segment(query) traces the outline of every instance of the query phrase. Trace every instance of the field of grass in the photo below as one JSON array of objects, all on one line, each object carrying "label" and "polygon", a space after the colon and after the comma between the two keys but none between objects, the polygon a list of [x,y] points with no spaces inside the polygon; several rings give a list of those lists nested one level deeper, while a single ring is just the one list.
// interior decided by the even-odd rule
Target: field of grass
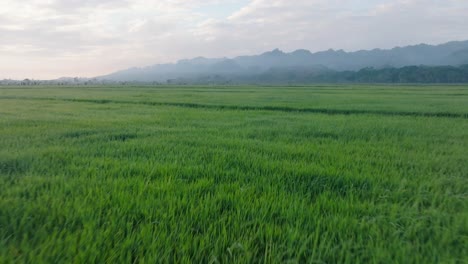
[{"label": "field of grass", "polygon": [[466,263],[468,258],[468,86],[321,86],[299,87],[219,87],[160,86],[121,87],[102,86],[98,87],[0,87],[0,263],[336,263]]}]

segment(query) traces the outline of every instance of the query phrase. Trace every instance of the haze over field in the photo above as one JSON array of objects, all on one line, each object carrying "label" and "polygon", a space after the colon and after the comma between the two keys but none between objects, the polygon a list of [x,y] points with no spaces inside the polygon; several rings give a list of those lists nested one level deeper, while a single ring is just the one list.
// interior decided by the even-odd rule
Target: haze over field
[{"label": "haze over field", "polygon": [[260,54],[278,48],[287,53],[300,49],[306,49],[314,52],[331,49],[350,51],[379,48],[383,49],[425,43],[434,45],[456,40],[468,40],[468,24],[465,17],[468,12],[468,2],[461,0],[368,0],[364,1],[352,0],[347,1],[303,0],[295,1],[239,0],[211,0],[207,1],[193,0],[182,1],[178,0],[127,1],[91,0],[84,1],[64,0],[26,0],[22,1],[2,0],[0,7],[0,78],[22,79],[26,78],[49,79],[65,76],[77,76],[90,77],[103,75],[127,68],[169,63],[200,56],[211,58],[218,58]]}]

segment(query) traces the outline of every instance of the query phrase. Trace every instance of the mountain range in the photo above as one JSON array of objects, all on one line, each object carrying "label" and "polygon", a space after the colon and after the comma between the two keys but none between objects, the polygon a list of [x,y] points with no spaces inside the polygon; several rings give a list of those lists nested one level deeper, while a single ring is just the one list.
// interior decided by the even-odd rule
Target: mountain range
[{"label": "mountain range", "polygon": [[102,80],[116,81],[161,82],[169,82],[173,80],[194,80],[218,78],[229,79],[250,79],[267,74],[284,73],[295,73],[302,72],[313,73],[353,71],[358,71],[365,68],[381,69],[390,68],[399,68],[407,66],[457,66],[468,64],[468,41],[455,41],[437,45],[421,44],[384,50],[378,49],[349,52],[341,50],[330,50],[313,53],[307,50],[297,50],[293,52],[287,53],[277,49],[258,55],[250,56],[243,56],[232,58],[210,58],[198,57],[193,59],[181,60],[176,63],[161,64],[140,68],[131,68],[95,78]]}]

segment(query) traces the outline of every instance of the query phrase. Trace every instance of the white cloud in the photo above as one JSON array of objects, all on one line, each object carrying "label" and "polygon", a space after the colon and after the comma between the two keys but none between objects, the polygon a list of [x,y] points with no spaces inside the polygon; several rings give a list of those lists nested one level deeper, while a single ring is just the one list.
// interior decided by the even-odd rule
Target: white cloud
[{"label": "white cloud", "polygon": [[[381,48],[420,43],[440,43],[452,40],[468,39],[468,25],[465,21],[468,13],[468,1],[460,0],[274,0],[83,0],[1,0],[0,5],[0,78],[23,78],[27,77],[52,78],[65,75],[93,76],[124,68],[167,62],[201,55],[210,57],[254,54],[278,47],[285,50],[304,48],[315,51],[331,48],[352,50],[377,47]],[[232,14],[220,17],[212,14],[217,10]],[[218,8],[224,6],[236,7],[236,10]]]}]

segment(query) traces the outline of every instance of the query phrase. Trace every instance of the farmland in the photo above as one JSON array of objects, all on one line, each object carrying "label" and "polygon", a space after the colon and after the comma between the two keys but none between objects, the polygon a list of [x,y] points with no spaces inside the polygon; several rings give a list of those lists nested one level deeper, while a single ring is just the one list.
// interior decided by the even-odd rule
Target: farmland
[{"label": "farmland", "polygon": [[363,263],[462,263],[468,259],[468,86],[337,86],[318,85],[305,87],[207,86],[0,87],[0,263],[28,262],[33,263],[156,263]]}]

